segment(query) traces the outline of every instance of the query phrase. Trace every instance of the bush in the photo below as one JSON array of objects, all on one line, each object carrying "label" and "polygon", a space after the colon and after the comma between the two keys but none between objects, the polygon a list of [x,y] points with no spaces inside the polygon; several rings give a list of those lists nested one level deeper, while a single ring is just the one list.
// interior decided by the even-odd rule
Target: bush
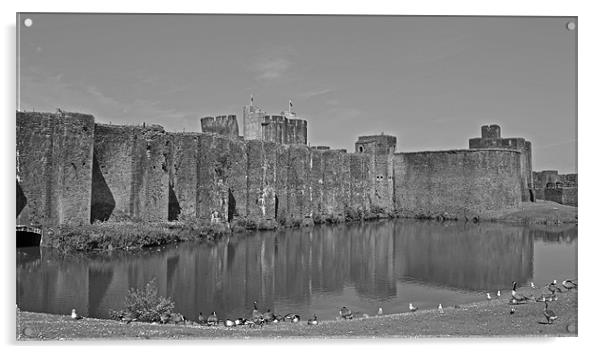
[{"label": "bush", "polygon": [[122,319],[126,317],[132,320],[144,322],[160,322],[162,316],[169,318],[174,314],[173,311],[175,306],[174,301],[170,298],[166,298],[158,295],[158,289],[155,283],[155,279],[151,279],[142,289],[130,289],[125,299],[124,304],[125,308],[121,310],[111,310],[111,317],[115,319]]}]

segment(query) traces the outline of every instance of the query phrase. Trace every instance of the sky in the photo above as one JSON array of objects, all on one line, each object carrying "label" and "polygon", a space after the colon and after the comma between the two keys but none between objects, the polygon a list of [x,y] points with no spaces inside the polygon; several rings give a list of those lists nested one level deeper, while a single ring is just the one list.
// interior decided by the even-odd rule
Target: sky
[{"label": "sky", "polygon": [[[254,95],[254,102],[269,114],[277,114],[287,109],[290,98],[297,114],[308,121],[308,144],[353,150],[358,136],[383,133],[397,136],[397,152],[468,148],[468,138],[480,136],[480,125],[500,124],[503,137],[524,137],[533,143],[533,170],[555,169],[562,173],[577,172],[577,67],[576,60],[577,30],[568,30],[567,23],[577,19],[566,17],[474,17],[185,15],[53,14],[21,14],[18,19],[18,110],[53,111],[57,109],[93,114],[97,122],[117,124],[159,124],[169,131],[199,132],[201,117],[236,113],[242,133],[242,108]],[[31,19],[31,26],[24,26],[25,19]]]}]

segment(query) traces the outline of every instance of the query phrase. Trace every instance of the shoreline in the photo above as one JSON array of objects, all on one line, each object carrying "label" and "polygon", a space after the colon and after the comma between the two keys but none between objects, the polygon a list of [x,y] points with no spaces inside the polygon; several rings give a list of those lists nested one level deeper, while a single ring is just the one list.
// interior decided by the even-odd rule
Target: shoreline
[{"label": "shoreline", "polygon": [[51,232],[42,238],[41,247],[48,247],[65,252],[87,252],[91,251],[109,252],[115,250],[138,250],[149,247],[171,244],[187,241],[214,241],[226,235],[243,234],[249,232],[265,230],[281,230],[291,228],[305,228],[317,225],[332,225],[358,223],[400,219],[430,220],[438,222],[461,222],[470,223],[489,222],[516,225],[543,225],[548,226],[577,225],[577,216],[578,208],[547,201],[541,201],[533,203],[522,203],[518,208],[490,211],[472,219],[460,220],[456,218],[448,218],[446,214],[426,217],[417,215],[413,217],[396,214],[377,213],[361,219],[333,218],[321,219],[317,222],[281,225],[273,225],[268,228],[257,227],[259,223],[254,223],[255,228],[246,227],[249,221],[236,221],[231,225],[219,223],[205,225],[197,222],[169,222],[147,223],[125,222],[108,222],[77,226],[62,225],[57,232]]},{"label": "shoreline", "polygon": [[[436,309],[429,309],[348,320],[319,320],[319,324],[314,326],[307,325],[307,319],[303,319],[298,323],[285,323],[271,324],[258,328],[239,327],[227,328],[222,325],[213,327],[194,325],[155,324],[134,322],[127,324],[116,320],[87,318],[77,321],[72,320],[68,315],[62,315],[17,311],[17,341],[55,340],[144,339],[307,339],[315,338],[330,339],[372,338],[461,337],[474,336],[478,337],[557,336],[577,336],[577,290],[558,294],[558,300],[550,303],[550,308],[554,310],[559,317],[553,324],[540,324],[546,319],[543,315],[544,302],[531,302],[526,304],[513,306],[508,303],[509,291],[505,291],[500,298],[459,305],[444,307],[443,315]],[[525,295],[538,295],[549,292],[545,289],[520,288],[519,292]],[[510,314],[510,307],[516,308],[515,314]]]}]

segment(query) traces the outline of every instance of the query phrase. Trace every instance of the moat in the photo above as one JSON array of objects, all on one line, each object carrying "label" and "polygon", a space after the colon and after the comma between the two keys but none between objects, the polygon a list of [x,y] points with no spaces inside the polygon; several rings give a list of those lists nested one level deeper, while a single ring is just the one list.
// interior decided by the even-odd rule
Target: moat
[{"label": "moat", "polygon": [[406,312],[410,302],[421,308],[434,308],[440,303],[446,306],[484,300],[486,292],[508,291],[512,283],[541,285],[554,279],[577,278],[577,225],[556,227],[511,225],[492,223],[436,222],[401,219],[396,220],[329,226],[317,226],[313,228],[244,234],[224,238],[214,243],[186,243],[141,251],[135,254],[115,252],[111,254],[62,255],[55,250],[44,248],[17,248],[17,302],[20,308],[27,311],[67,314],[75,307],[84,316],[106,318],[110,309],[120,309],[129,288],[140,287],[155,277],[162,296],[173,297],[177,310],[189,318],[196,318],[200,310],[205,314],[215,310],[220,318],[248,316],[254,300],[263,308],[270,308],[280,314],[295,312],[306,318],[314,313],[324,319],[334,319],[340,306],[346,305],[356,312],[374,315],[380,306],[387,313]]}]

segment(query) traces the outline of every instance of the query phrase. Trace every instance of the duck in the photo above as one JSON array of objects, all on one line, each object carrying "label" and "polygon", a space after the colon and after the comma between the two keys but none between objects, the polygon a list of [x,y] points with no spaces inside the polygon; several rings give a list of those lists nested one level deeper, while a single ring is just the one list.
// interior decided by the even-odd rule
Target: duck
[{"label": "duck", "polygon": [[315,313],[313,316],[313,319],[308,320],[308,325],[317,325],[318,323],[317,315]]},{"label": "duck", "polygon": [[524,303],[528,301],[530,299],[526,296],[518,293],[516,291],[517,282],[513,282],[512,296],[512,300],[517,300],[512,302],[515,303]]},{"label": "duck", "polygon": [[233,327],[235,326],[235,322],[229,319],[226,319],[224,322],[225,327]]},{"label": "duck", "polygon": [[486,294],[487,300],[492,300],[492,298],[490,294],[491,293],[488,293]]},{"label": "duck", "polygon": [[438,308],[439,312],[439,313],[443,314],[444,312],[442,305],[443,304],[439,304]]},{"label": "duck", "polygon": [[213,311],[207,318],[207,323],[209,326],[213,326],[217,325],[219,321],[218,319],[215,311]]},{"label": "duck", "polygon": [[377,315],[383,315],[383,311],[382,307],[379,307],[378,312],[377,310]]},{"label": "duck", "polygon": [[204,313],[200,312],[198,317],[198,321],[201,325],[205,325],[207,324],[207,320],[203,314]]},{"label": "duck", "polygon": [[169,322],[171,319],[171,318],[170,314],[166,313],[162,313],[160,316],[160,322],[161,324],[165,324]]},{"label": "duck", "polygon": [[186,319],[185,318],[182,314],[176,313],[178,314],[173,314],[171,317],[172,321],[176,324],[183,323],[185,323]]},{"label": "duck", "polygon": [[342,319],[350,320],[353,319],[353,315],[351,311],[345,306],[343,306],[339,311],[339,313]]},{"label": "duck", "polygon": [[558,317],[553,310],[549,309],[548,306],[549,306],[547,300],[545,303],[544,315],[546,318],[548,324],[552,324],[554,320],[556,320]]},{"label": "duck", "polygon": [[501,292],[499,289],[497,292],[497,296],[498,298],[501,297]]},{"label": "duck", "polygon": [[569,291],[573,289],[577,288],[577,284],[571,280],[567,279],[562,282],[562,286]]},{"label": "duck", "polygon": [[71,319],[74,320],[79,320],[83,318],[83,317],[79,315],[76,313],[76,309],[72,309],[71,315]]},{"label": "duck", "polygon": [[415,312],[418,308],[416,307],[411,303],[409,303],[409,309],[411,312]]}]

